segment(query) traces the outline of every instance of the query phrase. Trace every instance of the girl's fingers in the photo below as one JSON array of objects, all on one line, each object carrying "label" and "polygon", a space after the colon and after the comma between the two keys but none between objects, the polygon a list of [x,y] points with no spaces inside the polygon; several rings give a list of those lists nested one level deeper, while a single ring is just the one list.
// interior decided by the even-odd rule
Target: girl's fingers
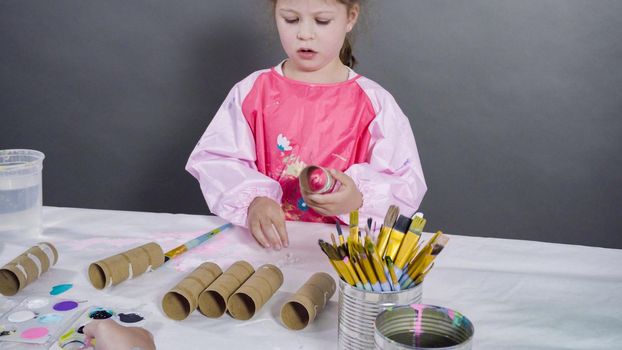
[{"label": "girl's fingers", "polygon": [[321,207],[333,206],[342,202],[344,198],[348,196],[348,192],[346,192],[346,189],[342,187],[339,191],[331,193],[326,194],[314,195],[310,196],[314,206]]},{"label": "girl's fingers", "polygon": [[261,225],[259,221],[255,219],[254,218],[251,222],[250,226],[251,232],[254,237],[262,246],[266,248],[270,248],[269,240],[267,239],[262,230]]},{"label": "girl's fingers", "polygon": [[335,169],[331,169],[330,172],[333,177],[343,185],[347,186],[351,186],[354,182],[351,177],[350,177],[344,173]]},{"label": "girl's fingers", "polygon": [[307,203],[309,205],[315,205],[319,204],[313,199],[320,195],[315,194],[307,193],[306,194],[302,194],[302,197],[306,204]]},{"label": "girl's fingers", "polygon": [[330,210],[322,208],[323,207],[319,207],[317,208],[313,208],[314,211],[319,214],[323,216],[333,216],[334,214]]},{"label": "girl's fingers", "polygon": [[271,244],[274,249],[279,250],[281,249],[281,241],[278,234],[275,229],[273,225],[271,220],[267,218],[264,219],[260,221],[261,228],[265,236]]},{"label": "girl's fingers", "polygon": [[308,200],[307,204],[315,206],[321,206],[326,204],[333,203],[335,200],[335,195],[338,193],[331,193],[327,194],[314,194],[307,196]]},{"label": "girl's fingers", "polygon": [[288,247],[289,243],[288,239],[288,235],[286,229],[285,220],[281,218],[280,220],[273,220],[274,227],[275,227],[277,232],[284,247]]}]

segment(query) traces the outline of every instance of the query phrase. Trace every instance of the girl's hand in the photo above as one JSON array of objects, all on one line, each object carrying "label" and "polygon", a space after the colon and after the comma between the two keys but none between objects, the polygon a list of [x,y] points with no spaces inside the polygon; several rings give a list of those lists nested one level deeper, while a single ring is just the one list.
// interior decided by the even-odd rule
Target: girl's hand
[{"label": "girl's hand", "polygon": [[280,205],[272,199],[267,197],[257,197],[251,203],[248,209],[248,225],[252,234],[261,245],[266,248],[274,247],[276,250],[280,250],[282,246],[288,247],[288,237],[285,225],[285,215]]},{"label": "girl's hand", "polygon": [[110,319],[104,320],[95,320],[91,322],[84,327],[84,333],[88,344],[92,343],[92,339],[96,339],[93,346],[96,350],[128,350],[138,348],[142,350],[155,350],[155,346],[152,334],[143,328],[135,327],[128,327],[122,326]]},{"label": "girl's hand", "polygon": [[337,170],[331,169],[330,172],[335,179],[340,182],[340,186],[337,191],[326,194],[314,194],[301,190],[303,198],[307,205],[312,208],[315,212],[324,216],[334,216],[349,213],[360,208],[363,203],[362,193],[359,191],[354,182],[349,176]]}]

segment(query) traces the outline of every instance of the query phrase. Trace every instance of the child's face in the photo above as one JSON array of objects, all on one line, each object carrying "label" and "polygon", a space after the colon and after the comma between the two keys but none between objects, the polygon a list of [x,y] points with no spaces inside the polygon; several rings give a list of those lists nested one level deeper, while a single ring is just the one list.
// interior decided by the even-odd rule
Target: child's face
[{"label": "child's face", "polygon": [[359,10],[358,5],[353,6],[349,12],[346,5],[336,0],[277,0],[275,10],[275,18],[282,45],[289,59],[298,69],[309,72],[318,70],[339,59],[339,53],[347,33],[351,31],[357,19]]}]

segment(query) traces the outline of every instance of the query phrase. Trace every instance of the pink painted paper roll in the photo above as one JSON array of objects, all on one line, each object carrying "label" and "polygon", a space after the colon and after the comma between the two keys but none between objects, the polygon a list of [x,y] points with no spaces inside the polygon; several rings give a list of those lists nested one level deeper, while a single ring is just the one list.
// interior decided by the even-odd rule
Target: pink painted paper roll
[{"label": "pink painted paper roll", "polygon": [[299,175],[299,184],[302,189],[308,192],[321,194],[330,192],[335,188],[336,181],[328,170],[322,167],[312,165],[304,168]]}]

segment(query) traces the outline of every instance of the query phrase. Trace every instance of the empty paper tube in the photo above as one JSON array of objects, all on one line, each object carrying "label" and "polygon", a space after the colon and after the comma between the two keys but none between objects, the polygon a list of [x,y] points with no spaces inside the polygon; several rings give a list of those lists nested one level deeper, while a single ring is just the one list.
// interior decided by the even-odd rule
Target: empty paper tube
[{"label": "empty paper tube", "polygon": [[324,308],[327,302],[333,295],[336,289],[336,285],[334,280],[329,274],[322,272],[318,272],[311,276],[303,286],[291,297],[286,302],[281,309],[281,318],[286,327],[293,330],[301,330],[311,323]]},{"label": "empty paper tube", "polygon": [[188,317],[193,311],[197,309],[199,296],[216,278],[222,274],[221,268],[217,265],[210,262],[206,262],[201,265],[192,272],[168,292],[164,296],[162,302],[162,309],[169,318],[176,320],[182,320]]},{"label": "empty paper tube", "polygon": [[226,304],[228,299],[254,272],[254,268],[247,261],[238,261],[232,265],[200,294],[198,302],[199,311],[205,316],[215,318],[222,316],[226,310]]},{"label": "empty paper tube", "polygon": [[269,264],[261,266],[234,294],[230,296],[227,302],[227,309],[230,315],[236,319],[241,320],[247,320],[253,317],[256,312],[265,304],[280,287],[283,282],[283,274],[276,266]]},{"label": "empty paper tube", "polygon": [[89,267],[89,278],[93,286],[98,289],[102,289],[109,286],[116,285],[126,280],[140,275],[149,270],[154,269],[160,266],[164,263],[164,254],[162,248],[156,243],[152,242],[93,263]]},{"label": "empty paper tube", "polygon": [[35,280],[57,262],[58,258],[58,253],[55,247],[51,243],[43,242],[30,248],[25,252],[15,258],[0,269],[0,293],[6,296],[12,296],[16,294],[25,287]]}]

